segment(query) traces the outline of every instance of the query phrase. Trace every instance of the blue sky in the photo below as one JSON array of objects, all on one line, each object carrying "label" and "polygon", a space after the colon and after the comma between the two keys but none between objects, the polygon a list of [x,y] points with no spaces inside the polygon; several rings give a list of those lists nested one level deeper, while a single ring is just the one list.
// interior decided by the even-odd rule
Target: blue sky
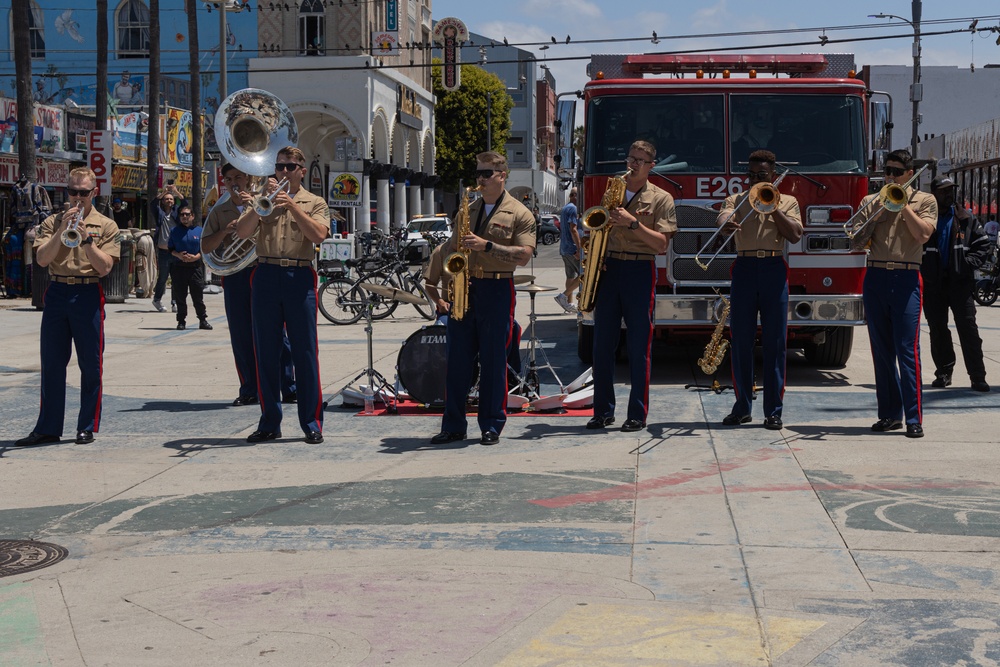
[{"label": "blue sky", "polygon": [[[787,42],[814,42],[809,46],[760,49],[756,51],[855,53],[857,65],[912,65],[912,28],[896,19],[869,19],[868,14],[887,13],[911,19],[912,0],[786,0],[766,2],[645,0],[508,0],[498,3],[465,0],[433,0],[432,9],[435,20],[452,15],[463,20],[472,32],[515,43],[548,42],[549,48],[541,51],[537,45],[521,47],[536,53],[539,60],[596,53],[632,53],[743,46],[759,46]],[[968,67],[973,61],[978,70],[988,63],[1000,63],[1000,47],[996,43],[998,33],[981,32],[974,35],[967,33],[925,37],[922,41],[922,64]],[[970,20],[941,23],[930,22],[971,17],[995,17],[979,22],[978,28],[1000,26],[1000,4],[995,0],[923,0],[922,32],[967,29]],[[586,81],[584,60],[549,63],[557,82],[557,92],[579,89]],[[805,30],[797,33],[716,38],[674,38],[680,36],[767,30]],[[897,35],[907,37],[819,46],[823,27],[829,40]],[[581,40],[651,37],[655,30],[661,43],[643,40],[589,44],[576,44]],[[849,29],[831,29],[845,26],[860,26]],[[474,59],[467,51],[466,63]],[[559,43],[550,43],[553,35]]]}]

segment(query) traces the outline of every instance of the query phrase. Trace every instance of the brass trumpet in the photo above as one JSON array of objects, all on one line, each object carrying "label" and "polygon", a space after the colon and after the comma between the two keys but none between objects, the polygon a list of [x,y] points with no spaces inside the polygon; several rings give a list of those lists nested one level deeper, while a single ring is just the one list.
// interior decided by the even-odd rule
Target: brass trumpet
[{"label": "brass trumpet", "polygon": [[844,225],[844,233],[852,241],[851,245],[853,250],[861,250],[865,248],[875,229],[875,220],[885,211],[896,213],[902,210],[908,201],[906,190],[920,175],[930,165],[926,164],[903,184],[889,183],[882,187],[877,196],[873,198],[847,221]]},{"label": "brass trumpet", "polygon": [[[728,244],[746,221],[755,213],[765,215],[770,213],[777,209],[780,202],[780,193],[777,186],[789,172],[785,171],[772,183],[760,182],[751,187],[745,200],[749,202],[751,209],[741,219],[734,230],[729,234],[716,252],[706,262],[702,262],[700,257],[703,253],[707,252],[723,229],[724,225],[720,226],[694,257],[695,261],[702,269],[707,271],[710,265]],[[733,214],[741,206],[743,202],[739,202],[734,209]]]},{"label": "brass trumpet", "polygon": [[288,179],[284,178],[278,185],[276,189],[269,194],[257,196],[252,202],[252,206],[255,212],[261,217],[266,217],[273,212],[273,202],[278,193],[284,190],[288,190],[290,186]]},{"label": "brass trumpet", "polygon": [[60,237],[63,245],[70,249],[78,247],[83,239],[83,233],[81,230],[84,218],[84,213],[82,205],[77,212],[76,216],[67,224],[67,228],[63,231]]}]

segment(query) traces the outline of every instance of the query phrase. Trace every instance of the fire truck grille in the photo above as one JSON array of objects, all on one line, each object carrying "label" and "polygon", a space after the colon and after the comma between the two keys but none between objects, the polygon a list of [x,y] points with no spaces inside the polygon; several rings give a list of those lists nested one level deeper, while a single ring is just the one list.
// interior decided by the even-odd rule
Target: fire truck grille
[{"label": "fire truck grille", "polygon": [[[681,229],[670,242],[675,254],[686,255],[696,255],[713,235],[714,231],[709,229],[689,230]],[[706,250],[708,258],[716,252],[725,240],[725,233],[720,233]],[[735,239],[731,239],[726,245],[722,254],[735,254]]]},{"label": "fire truck grille", "polygon": [[672,263],[672,272],[674,284],[681,285],[687,282],[730,281],[730,271],[734,260],[732,256],[720,256],[709,265],[707,272],[696,264],[693,258],[675,258]]}]

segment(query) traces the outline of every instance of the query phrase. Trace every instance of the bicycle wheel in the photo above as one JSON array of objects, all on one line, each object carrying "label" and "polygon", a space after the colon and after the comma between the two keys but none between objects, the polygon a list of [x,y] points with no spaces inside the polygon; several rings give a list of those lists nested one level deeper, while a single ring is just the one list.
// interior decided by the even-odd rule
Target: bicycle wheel
[{"label": "bicycle wheel", "polygon": [[318,306],[323,316],[334,324],[345,325],[352,324],[358,321],[362,315],[361,298],[351,293],[355,290],[354,283],[346,278],[334,278],[329,280],[321,286],[317,296]]},{"label": "bicycle wheel", "polygon": [[415,275],[406,271],[402,271],[395,277],[399,284],[401,289],[422,300],[420,304],[412,304],[419,314],[426,320],[434,320],[436,316],[436,309],[430,300],[422,285],[421,276],[419,272]]}]

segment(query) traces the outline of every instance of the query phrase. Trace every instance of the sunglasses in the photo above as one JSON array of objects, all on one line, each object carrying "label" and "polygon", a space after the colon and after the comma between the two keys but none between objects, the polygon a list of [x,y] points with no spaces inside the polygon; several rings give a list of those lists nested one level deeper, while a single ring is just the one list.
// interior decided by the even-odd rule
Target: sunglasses
[{"label": "sunglasses", "polygon": [[747,173],[749,177],[759,180],[767,180],[770,176],[769,171],[765,170],[759,171],[748,171]]},{"label": "sunglasses", "polygon": [[300,168],[303,168],[304,166],[297,163],[275,163],[275,171],[293,171]]},{"label": "sunglasses", "polygon": [[188,217],[193,216],[193,212],[182,212],[178,215],[181,217]]},{"label": "sunglasses", "polygon": [[70,196],[80,197],[84,197],[88,195],[92,192],[94,188],[80,190],[72,188],[67,188],[67,191]]},{"label": "sunglasses", "polygon": [[474,172],[476,179],[487,179],[491,178],[498,170],[490,169],[478,169]]},{"label": "sunglasses", "polygon": [[640,165],[647,164],[651,164],[654,162],[651,160],[647,160],[631,156],[628,156],[625,161],[627,165],[628,164]]},{"label": "sunglasses", "polygon": [[892,177],[897,177],[901,176],[906,173],[906,169],[896,167],[886,166],[884,170],[885,175]]}]

